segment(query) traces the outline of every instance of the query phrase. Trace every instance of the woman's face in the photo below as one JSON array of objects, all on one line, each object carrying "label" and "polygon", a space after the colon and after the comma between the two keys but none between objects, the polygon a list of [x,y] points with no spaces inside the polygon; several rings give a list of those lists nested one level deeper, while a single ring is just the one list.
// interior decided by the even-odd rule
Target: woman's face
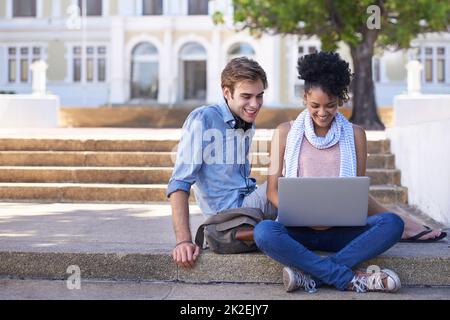
[{"label": "woman's face", "polygon": [[307,92],[305,92],[304,99],[305,104],[310,114],[314,124],[315,129],[329,129],[337,111],[340,104],[339,98],[335,97],[331,97],[326,93],[319,87],[313,87]]}]

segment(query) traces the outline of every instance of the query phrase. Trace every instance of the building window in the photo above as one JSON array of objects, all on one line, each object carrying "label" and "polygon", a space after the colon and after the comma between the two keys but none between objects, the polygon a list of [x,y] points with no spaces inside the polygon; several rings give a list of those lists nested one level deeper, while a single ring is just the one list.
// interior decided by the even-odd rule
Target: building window
[{"label": "building window", "polygon": [[207,0],[188,0],[188,15],[208,15],[208,5],[209,1]]},{"label": "building window", "polygon": [[9,48],[8,51],[8,57],[9,55],[8,62],[8,81],[14,83],[12,82],[16,82],[16,73],[17,67],[16,52],[16,48]]},{"label": "building window", "polygon": [[94,80],[94,47],[87,47],[86,50],[86,81],[89,82],[93,82]]},{"label": "building window", "polygon": [[73,82],[82,82],[84,78],[86,82],[106,82],[106,46],[86,46],[84,62],[83,64],[82,47],[80,46],[74,46],[73,49]]},{"label": "building window", "polygon": [[73,50],[73,81],[75,82],[79,82],[81,81],[82,65],[81,60],[82,62],[81,53],[81,47],[74,47]]},{"label": "building window", "polygon": [[428,45],[417,46],[412,48],[409,55],[410,59],[417,60],[421,63],[423,67],[422,76],[422,82],[425,84],[448,84],[449,82],[448,76],[446,68],[448,68],[449,64],[448,57],[448,53],[450,49],[450,46],[445,46],[439,45],[433,46],[428,44]]},{"label": "building window", "polygon": [[22,46],[18,47],[8,47],[8,82],[13,83],[19,82],[24,83],[28,83],[30,79],[30,65],[34,62],[41,59],[41,53],[42,49],[39,47],[35,47]]},{"label": "building window", "polygon": [[162,15],[163,13],[163,1],[161,0],[143,0],[143,15]]},{"label": "building window", "polygon": [[105,82],[106,80],[106,47],[102,46],[101,46],[97,48],[97,55],[98,81],[101,82]]},{"label": "building window", "polygon": [[80,9],[81,14],[84,15],[84,10],[83,5],[84,1],[86,2],[86,15],[89,16],[101,16],[102,14],[102,0],[83,0],[78,0],[78,5]]},{"label": "building window", "polygon": [[182,96],[183,101],[190,100],[205,101],[206,99],[207,88],[206,75],[207,73],[206,50],[198,43],[191,42],[184,45],[180,52],[182,81],[183,81],[182,88],[183,89]]},{"label": "building window", "polygon": [[438,47],[437,50],[437,82],[442,83],[446,82],[445,77],[445,64],[446,66],[445,59],[445,47]]},{"label": "building window", "polygon": [[36,17],[36,0],[13,0],[13,17]]},{"label": "building window", "polygon": [[308,54],[318,53],[316,52],[318,52],[318,48],[315,46],[308,46]]},{"label": "building window", "polygon": [[158,100],[159,84],[159,74],[158,51],[156,47],[150,43],[140,43],[132,50],[131,73],[131,98],[133,99]]},{"label": "building window", "polygon": [[20,82],[28,82],[29,64],[29,48],[27,47],[22,47],[24,48],[20,48]]},{"label": "building window", "polygon": [[429,47],[426,47],[425,50],[425,81],[428,82],[433,82],[433,48]]},{"label": "building window", "polygon": [[380,77],[381,70],[380,59],[379,57],[378,57],[374,57],[373,60],[373,81],[376,82],[380,82],[381,75]]},{"label": "building window", "polygon": [[245,43],[237,43],[233,45],[232,45],[228,51],[228,61],[232,60],[234,58],[245,56],[245,57],[252,58],[255,56],[255,52],[253,48],[249,45]]}]

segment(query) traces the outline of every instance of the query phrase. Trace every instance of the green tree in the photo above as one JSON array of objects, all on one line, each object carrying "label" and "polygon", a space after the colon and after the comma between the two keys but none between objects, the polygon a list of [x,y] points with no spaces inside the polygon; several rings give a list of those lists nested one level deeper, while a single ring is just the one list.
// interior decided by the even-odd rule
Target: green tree
[{"label": "green tree", "polygon": [[[316,35],[321,41],[323,50],[335,50],[341,41],[347,44],[350,48],[353,64],[354,78],[351,89],[353,96],[353,111],[351,121],[362,126],[367,129],[385,129],[378,116],[372,74],[372,58],[376,48],[392,47],[397,49],[410,47],[410,41],[422,33],[448,30],[450,11],[450,2],[439,0],[286,0],[233,0],[234,10],[234,22],[238,30],[248,29],[254,34],[294,34],[300,36],[311,36]],[[220,21],[222,16],[215,14],[216,21]]]}]

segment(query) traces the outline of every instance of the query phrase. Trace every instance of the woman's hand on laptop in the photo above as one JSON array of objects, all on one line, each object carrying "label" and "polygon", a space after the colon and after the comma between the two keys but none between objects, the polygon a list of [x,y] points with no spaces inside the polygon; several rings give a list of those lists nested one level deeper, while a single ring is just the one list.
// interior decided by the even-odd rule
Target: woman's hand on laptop
[{"label": "woman's hand on laptop", "polygon": [[200,247],[190,241],[186,241],[178,244],[172,251],[172,256],[175,262],[179,267],[186,268],[194,268],[196,260],[200,253]]}]

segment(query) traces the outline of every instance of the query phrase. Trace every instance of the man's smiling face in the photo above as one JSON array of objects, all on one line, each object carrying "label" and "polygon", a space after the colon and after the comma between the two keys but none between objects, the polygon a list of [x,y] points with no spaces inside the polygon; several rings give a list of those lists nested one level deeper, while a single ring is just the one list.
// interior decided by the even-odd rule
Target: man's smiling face
[{"label": "man's smiling face", "polygon": [[236,84],[233,93],[231,91],[228,87],[223,88],[223,94],[227,101],[231,111],[234,115],[239,117],[246,122],[253,123],[255,120],[263,103],[264,86],[261,80],[255,81],[246,80]]}]

